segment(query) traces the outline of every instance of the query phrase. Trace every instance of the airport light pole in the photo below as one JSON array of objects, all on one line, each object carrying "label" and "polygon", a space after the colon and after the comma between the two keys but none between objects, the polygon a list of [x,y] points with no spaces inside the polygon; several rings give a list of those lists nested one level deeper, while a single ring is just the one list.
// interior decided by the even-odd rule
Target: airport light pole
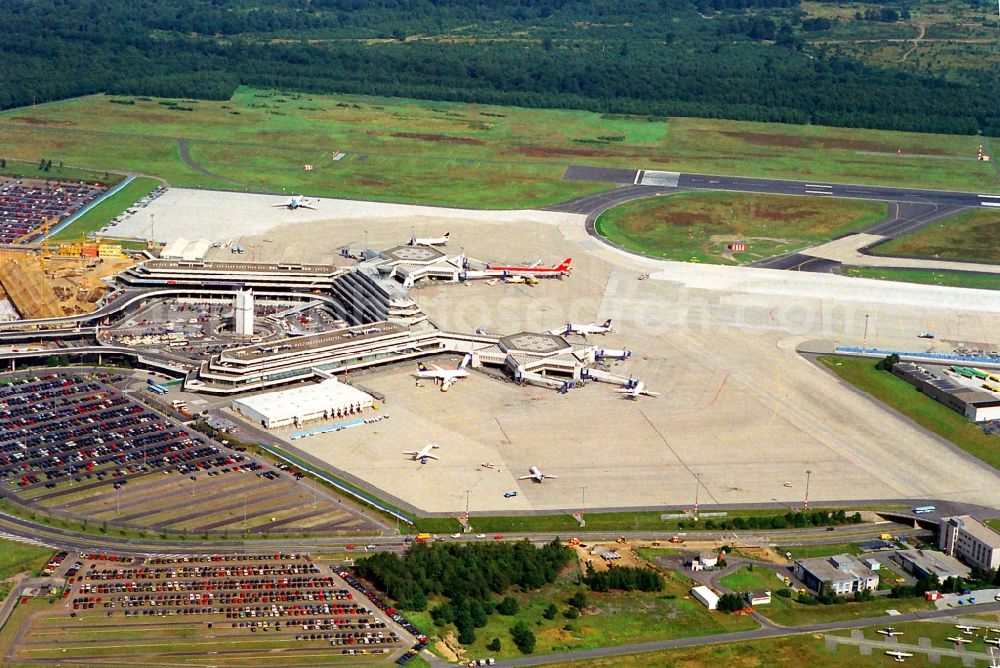
[{"label": "airport light pole", "polygon": [[696,483],[696,491],[694,509],[694,515],[696,521],[698,517],[699,494],[700,488],[700,473],[695,473]]},{"label": "airport light pole", "polygon": [[807,470],[807,481],[805,494],[804,505],[804,510],[808,512],[809,506],[809,491],[811,474],[811,470]]},{"label": "airport light pole", "polygon": [[585,510],[586,506],[585,501],[586,490],[586,486],[581,486],[581,491],[582,495],[581,500],[581,515]]},{"label": "airport light pole", "polygon": [[865,313],[865,323],[863,343],[862,351],[864,352],[867,348],[868,328],[870,314]]}]

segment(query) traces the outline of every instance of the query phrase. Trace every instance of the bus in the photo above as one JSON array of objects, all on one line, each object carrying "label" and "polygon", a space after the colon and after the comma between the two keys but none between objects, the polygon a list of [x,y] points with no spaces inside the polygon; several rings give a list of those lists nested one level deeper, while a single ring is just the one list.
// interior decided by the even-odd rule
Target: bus
[{"label": "bus", "polygon": [[932,513],[936,511],[936,507],[932,505],[925,506],[918,506],[913,508],[913,512],[916,514],[927,514]]}]

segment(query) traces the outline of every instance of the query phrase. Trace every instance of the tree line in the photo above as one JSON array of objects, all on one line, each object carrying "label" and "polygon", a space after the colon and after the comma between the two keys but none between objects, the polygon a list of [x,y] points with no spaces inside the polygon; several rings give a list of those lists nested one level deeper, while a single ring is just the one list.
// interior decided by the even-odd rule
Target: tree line
[{"label": "tree line", "polygon": [[[227,99],[238,84],[317,93],[354,93],[660,116],[673,115],[968,134],[980,131],[1000,136],[1000,83],[993,73],[969,69],[960,77],[870,64],[807,50],[799,32],[822,24],[802,25],[802,13],[794,0],[527,0],[491,4],[475,0],[274,0],[265,4],[248,0],[132,0],[126,4],[94,0],[9,0],[0,5],[0,109],[92,93],[212,99]],[[461,27],[463,40],[437,39]],[[519,39],[494,39],[514,34],[527,36]],[[708,21],[698,12],[713,12]]]}]

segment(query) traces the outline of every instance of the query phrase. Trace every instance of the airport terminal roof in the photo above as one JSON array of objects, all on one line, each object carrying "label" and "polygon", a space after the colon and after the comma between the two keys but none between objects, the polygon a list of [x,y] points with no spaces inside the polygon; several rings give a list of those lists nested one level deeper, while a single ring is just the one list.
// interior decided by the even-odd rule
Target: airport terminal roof
[{"label": "airport terminal roof", "polygon": [[407,329],[386,321],[367,325],[357,326],[291,339],[284,339],[278,342],[267,342],[226,351],[222,354],[230,359],[251,360],[266,358],[279,353],[291,353],[324,348],[386,336],[404,333]]},{"label": "airport terminal roof", "polygon": [[953,557],[942,552],[931,550],[908,549],[896,552],[898,557],[901,561],[909,561],[922,571],[929,574],[936,574],[941,581],[949,577],[967,577],[971,569]]},{"label": "airport terminal roof", "polygon": [[182,237],[178,237],[160,252],[160,256],[166,259],[173,259],[186,260],[190,261],[203,259],[211,247],[211,243],[205,239],[199,239],[194,241],[190,241]]},{"label": "airport terminal roof", "polygon": [[285,421],[300,416],[310,415],[352,404],[369,405],[372,399],[371,395],[332,378],[316,384],[303,385],[284,390],[250,396],[235,401],[234,405],[247,408],[259,414],[267,416],[271,422]]}]

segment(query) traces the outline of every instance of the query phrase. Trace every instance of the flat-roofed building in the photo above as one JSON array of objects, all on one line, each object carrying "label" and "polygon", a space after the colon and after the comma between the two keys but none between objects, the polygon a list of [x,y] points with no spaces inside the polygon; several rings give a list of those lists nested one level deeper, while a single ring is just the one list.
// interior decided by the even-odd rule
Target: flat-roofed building
[{"label": "flat-roofed building", "polygon": [[373,397],[332,377],[319,383],[299,386],[290,389],[251,396],[233,401],[232,408],[245,417],[269,429],[291,425],[298,426],[308,421],[320,419],[335,419],[357,414],[374,405]]},{"label": "flat-roofed building", "polygon": [[876,590],[880,577],[851,554],[841,554],[836,556],[797,560],[794,564],[793,571],[796,577],[809,588],[818,592],[825,591],[841,596],[864,590]]},{"label": "flat-roofed building", "polygon": [[938,551],[930,550],[909,549],[897,551],[892,558],[906,571],[918,579],[926,579],[932,575],[937,577],[941,583],[948,578],[961,577],[969,577],[970,569],[953,557]]},{"label": "flat-roofed building", "polygon": [[989,570],[1000,567],[1000,534],[969,515],[949,517],[942,521],[939,533],[938,547],[946,554],[958,558],[970,565]]}]

